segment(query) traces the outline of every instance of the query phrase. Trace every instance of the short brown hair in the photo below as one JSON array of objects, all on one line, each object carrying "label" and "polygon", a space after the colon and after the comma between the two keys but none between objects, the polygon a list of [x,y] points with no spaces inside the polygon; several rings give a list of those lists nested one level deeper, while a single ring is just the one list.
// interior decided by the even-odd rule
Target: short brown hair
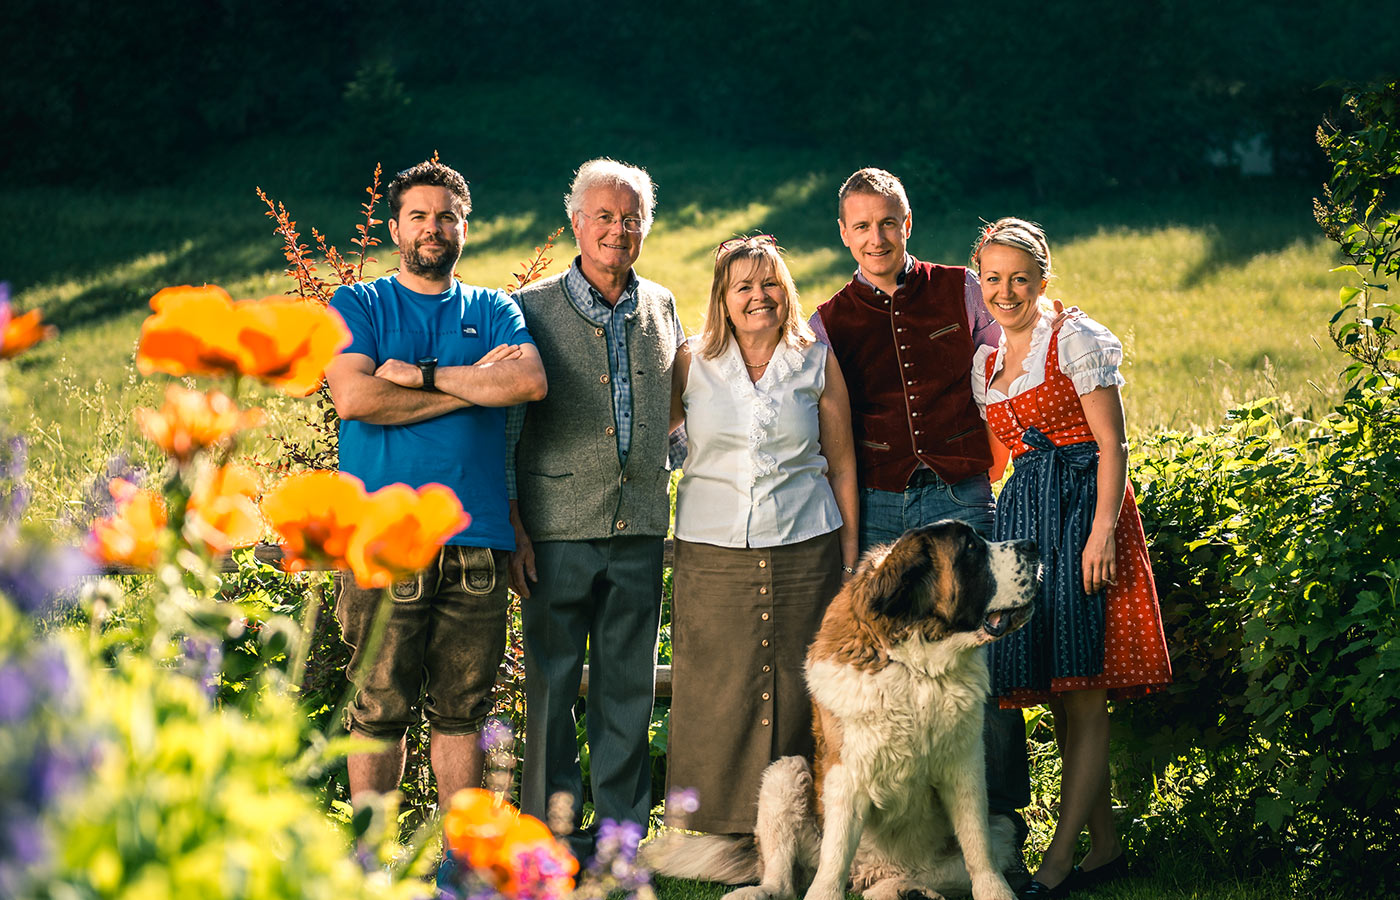
[{"label": "short brown hair", "polygon": [[906,191],[901,181],[897,177],[885,170],[873,167],[866,167],[855,172],[847,179],[838,192],[838,218],[844,221],[844,201],[850,194],[857,193],[869,194],[897,199],[900,203],[904,212],[908,214],[911,210]]},{"label": "short brown hair", "polygon": [[461,212],[464,217],[471,213],[471,200],[467,182],[459,172],[434,158],[399,172],[390,183],[387,192],[391,219],[397,220],[401,209],[403,193],[415,186],[439,186],[447,188],[461,205]]}]

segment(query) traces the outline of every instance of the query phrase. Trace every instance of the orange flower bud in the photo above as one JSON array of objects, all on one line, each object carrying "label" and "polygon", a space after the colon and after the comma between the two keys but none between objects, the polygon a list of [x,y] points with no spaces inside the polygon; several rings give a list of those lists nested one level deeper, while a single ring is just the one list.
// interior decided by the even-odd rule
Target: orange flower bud
[{"label": "orange flower bud", "polygon": [[465,513],[454,492],[443,485],[429,483],[416,491],[403,484],[393,484],[369,496],[358,527],[351,538],[347,559],[358,583],[363,587],[385,587],[412,574],[430,563],[443,543],[470,523],[470,516]]},{"label": "orange flower bud", "polygon": [[143,433],[165,453],[180,462],[186,462],[199,451],[222,443],[239,430],[260,425],[264,419],[262,411],[257,409],[241,411],[232,399],[217,390],[204,393],[172,384],[167,389],[164,405],[158,411],[142,407],[133,412]]},{"label": "orange flower bud", "polygon": [[122,479],[112,479],[108,488],[116,504],[114,514],[110,517],[97,520],[93,524],[86,549],[89,555],[99,562],[110,565],[124,565],[140,569],[152,569],[158,560],[159,538],[167,523],[167,512],[161,499],[154,493],[141,489]]},{"label": "orange flower bud", "polygon": [[215,470],[197,483],[190,497],[186,527],[192,538],[201,541],[214,553],[225,553],[234,547],[254,544],[262,534],[263,526],[256,499],[260,487],[256,478],[247,468],[236,465],[228,465]]},{"label": "orange flower bud", "polygon": [[361,480],[347,474],[328,471],[309,471],[292,475],[282,480],[264,497],[261,509],[268,522],[281,535],[285,568],[294,572],[317,566],[348,570],[347,554],[351,537],[362,517],[367,498]]},{"label": "orange flower bud", "polygon": [[0,306],[0,359],[10,359],[42,341],[53,337],[58,331],[52,326],[41,325],[42,315],[41,311],[36,309],[16,317],[12,317],[7,303]]}]

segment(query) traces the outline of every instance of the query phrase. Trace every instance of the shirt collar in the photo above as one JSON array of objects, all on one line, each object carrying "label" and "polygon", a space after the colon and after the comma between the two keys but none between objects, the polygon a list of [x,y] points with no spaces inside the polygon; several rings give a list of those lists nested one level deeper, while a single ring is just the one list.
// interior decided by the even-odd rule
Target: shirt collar
[{"label": "shirt collar", "polygon": [[601,293],[589,283],[581,268],[581,255],[575,257],[566,273],[564,280],[567,295],[579,310],[586,313],[592,310],[615,310],[636,295],[639,279],[634,270],[629,270],[627,284],[617,302],[611,306],[604,301]]},{"label": "shirt collar", "polygon": [[[908,273],[914,268],[916,261],[912,255],[906,252],[904,259],[904,264],[902,270],[897,276],[896,282],[897,286],[903,285]],[[863,272],[858,268],[854,277],[859,282],[870,288],[878,294],[883,292],[864,276]]]}]

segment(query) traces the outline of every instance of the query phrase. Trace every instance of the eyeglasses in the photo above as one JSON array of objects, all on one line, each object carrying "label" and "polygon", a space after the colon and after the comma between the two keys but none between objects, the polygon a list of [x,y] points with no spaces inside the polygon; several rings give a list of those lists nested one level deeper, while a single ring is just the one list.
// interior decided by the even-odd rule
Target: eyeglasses
[{"label": "eyeglasses", "polygon": [[[579,215],[593,220],[606,229],[610,229],[619,219],[613,214],[606,212],[595,215],[580,211]],[[624,231],[636,235],[642,231],[643,220],[639,217],[631,216],[625,216],[620,220]]]},{"label": "eyeglasses", "polygon": [[758,246],[769,245],[777,247],[777,240],[770,234],[759,234],[759,235],[731,238],[720,243],[716,249],[716,257],[724,253],[730,252],[749,245]]}]

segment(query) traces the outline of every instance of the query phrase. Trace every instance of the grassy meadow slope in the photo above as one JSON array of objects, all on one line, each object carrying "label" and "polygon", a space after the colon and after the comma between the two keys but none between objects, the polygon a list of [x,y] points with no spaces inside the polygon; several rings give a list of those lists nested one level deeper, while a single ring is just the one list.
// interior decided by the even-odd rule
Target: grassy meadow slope
[{"label": "grassy meadow slope", "polygon": [[[20,359],[11,377],[13,426],[33,435],[35,476],[45,487],[33,513],[54,521],[75,504],[83,485],[117,452],[142,456],[129,415],[132,406],[157,402],[160,387],[136,377],[130,364],[149,296],[167,284],[215,282],[241,298],[285,291],[279,243],[253,190],[258,185],[286,204],[308,243],[313,225],[346,250],[375,161],[391,172],[437,151],[471,180],[475,209],[459,274],[469,282],[502,286],[532,249],[566,221],[561,200],[573,167],[590,156],[609,155],[649,167],[659,186],[658,218],[638,270],[675,290],[687,330],[699,328],[708,292],[713,247],[724,238],[758,229],[775,234],[785,246],[808,312],[849,278],[853,263],[836,235],[834,197],[842,178],[861,164],[885,165],[906,178],[916,216],[911,250],[923,259],[961,264],[981,219],[1013,214],[1042,221],[1050,236],[1058,274],[1050,292],[1105,322],[1127,346],[1127,398],[1130,434],[1210,426],[1231,403],[1277,393],[1302,415],[1337,395],[1338,358],[1324,327],[1344,278],[1327,272],[1337,259],[1310,219],[1311,184],[1222,178],[1216,183],[1132,195],[1036,198],[982,184],[955,201],[911,158],[874,151],[867,158],[841,158],[759,137],[750,145],[721,144],[703,135],[648,131],[621,110],[606,118],[547,121],[519,113],[542,86],[528,83],[467,98],[423,96],[419,109],[451,110],[427,127],[409,118],[391,141],[382,128],[279,136],[211,150],[206,157],[143,188],[7,185],[0,211],[24,236],[0,270],[19,309],[41,306],[63,335]],[[301,403],[272,397],[273,428],[295,427]],[[566,266],[574,249],[566,231],[550,272]],[[375,273],[395,264],[392,248],[380,248]]]}]

